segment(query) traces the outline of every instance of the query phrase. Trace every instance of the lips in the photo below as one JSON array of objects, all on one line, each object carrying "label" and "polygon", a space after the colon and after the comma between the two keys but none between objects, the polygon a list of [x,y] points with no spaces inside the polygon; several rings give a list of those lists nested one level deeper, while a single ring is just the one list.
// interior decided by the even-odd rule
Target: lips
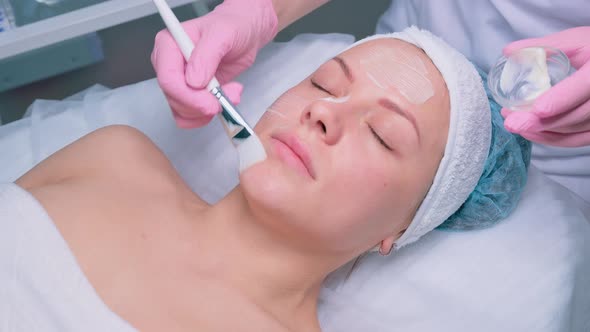
[{"label": "lips", "polygon": [[277,152],[282,159],[289,164],[294,167],[301,170],[313,179],[315,179],[315,174],[310,154],[308,149],[300,139],[296,135],[288,133],[280,133],[272,136],[272,139],[276,140]]}]

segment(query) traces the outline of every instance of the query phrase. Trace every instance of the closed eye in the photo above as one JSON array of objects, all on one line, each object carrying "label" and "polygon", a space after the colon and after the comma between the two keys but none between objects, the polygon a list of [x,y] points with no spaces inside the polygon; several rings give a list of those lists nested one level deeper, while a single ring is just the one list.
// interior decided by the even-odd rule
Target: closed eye
[{"label": "closed eye", "polygon": [[333,95],[330,93],[331,92],[327,90],[317,83],[315,81],[311,80],[311,84],[317,89],[330,95]]},{"label": "closed eye", "polygon": [[393,151],[393,149],[381,138],[373,128],[369,124],[369,127],[373,135],[381,145],[385,147],[387,149],[391,151]]}]

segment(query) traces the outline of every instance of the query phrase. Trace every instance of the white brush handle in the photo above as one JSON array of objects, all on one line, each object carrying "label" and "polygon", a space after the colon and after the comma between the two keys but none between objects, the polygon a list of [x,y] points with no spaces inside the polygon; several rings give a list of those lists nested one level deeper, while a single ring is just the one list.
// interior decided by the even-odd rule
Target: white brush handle
[{"label": "white brush handle", "polygon": [[[194,45],[192,41],[171,9],[168,5],[165,0],[153,0],[165,24],[175,40],[181,51],[186,61],[188,62],[194,49]],[[218,81],[214,76],[206,87],[210,91],[220,86]]]}]

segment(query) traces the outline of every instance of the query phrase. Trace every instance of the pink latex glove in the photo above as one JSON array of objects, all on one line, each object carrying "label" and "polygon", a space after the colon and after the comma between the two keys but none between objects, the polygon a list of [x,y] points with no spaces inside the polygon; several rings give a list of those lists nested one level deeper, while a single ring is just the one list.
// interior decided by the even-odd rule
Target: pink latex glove
[{"label": "pink latex glove", "polygon": [[274,38],[277,32],[278,19],[270,0],[226,0],[210,13],[202,17],[187,21],[182,25],[196,46],[187,65],[180,50],[168,30],[163,30],[157,34],[151,60],[157,75],[158,82],[169,103],[178,126],[182,128],[192,128],[202,126],[210,122],[213,116],[222,110],[217,101],[205,87],[215,75],[229,99],[235,104],[239,103],[242,90],[241,84],[234,82],[228,83],[253,64],[259,49]]},{"label": "pink latex glove", "polygon": [[590,26],[569,29],[541,38],[536,38],[517,41],[510,44],[504,48],[504,54],[508,55],[515,50],[526,47],[537,46],[550,46],[561,50],[568,56],[573,67],[577,69],[575,73],[560,82],[536,99],[531,111],[516,112],[506,109],[502,109],[502,114],[505,118],[505,126],[507,130],[521,135],[529,140],[548,145],[567,147],[576,147],[590,145]]}]

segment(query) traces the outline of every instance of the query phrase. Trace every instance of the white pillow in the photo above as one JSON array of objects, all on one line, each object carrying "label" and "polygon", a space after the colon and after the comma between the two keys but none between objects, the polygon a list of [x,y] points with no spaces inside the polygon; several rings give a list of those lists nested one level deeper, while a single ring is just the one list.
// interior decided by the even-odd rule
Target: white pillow
[{"label": "white pillow", "polygon": [[416,243],[388,257],[373,254],[361,259],[351,274],[350,264],[333,274],[326,283],[322,297],[324,304],[320,307],[326,331],[355,331],[348,326],[357,320],[346,317],[362,315],[366,322],[363,331],[500,331],[590,331],[590,225],[566,189],[548,179],[537,169],[531,168],[528,183],[519,206],[511,216],[494,227],[480,231],[460,232],[434,231]]},{"label": "white pillow", "polygon": [[[386,258],[373,254],[362,259],[347,279],[350,264],[331,275],[321,293],[320,318],[325,332],[363,331],[590,331],[590,225],[582,214],[582,205],[566,190],[532,168],[522,202],[510,217],[493,228],[477,231],[456,233],[435,231],[416,243]],[[13,180],[33,165],[69,142],[98,127],[116,123],[129,124],[145,132],[167,154],[183,177],[197,193],[211,203],[217,200],[237,184],[237,157],[217,119],[205,128],[194,130],[180,130],[175,127],[165,100],[154,79],[109,91],[92,91],[65,102],[38,101],[31,109],[31,117],[0,129],[0,182]],[[321,64],[353,42],[351,35],[302,35],[288,43],[271,45],[262,51],[255,66],[240,78],[246,88],[240,109],[251,123],[256,122],[266,109],[283,91],[299,82]]]}]

